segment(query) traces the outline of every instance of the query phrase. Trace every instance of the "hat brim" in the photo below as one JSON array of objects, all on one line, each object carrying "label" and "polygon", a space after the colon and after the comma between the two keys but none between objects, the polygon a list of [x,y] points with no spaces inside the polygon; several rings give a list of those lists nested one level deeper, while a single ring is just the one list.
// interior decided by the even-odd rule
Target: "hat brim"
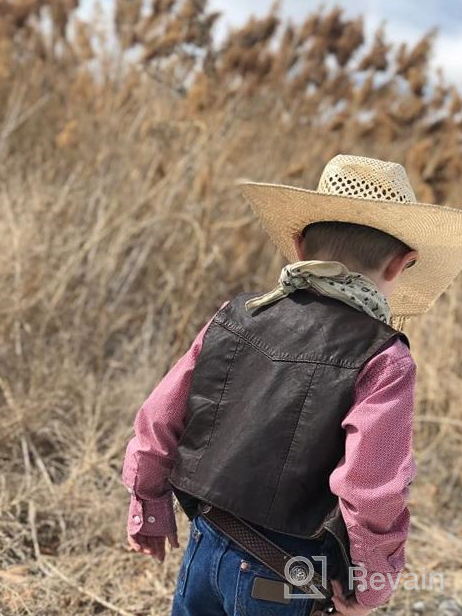
[{"label": "hat brim", "polygon": [[419,252],[418,260],[412,267],[404,270],[398,278],[395,289],[389,300],[392,313],[397,316],[411,316],[425,313],[458,275],[462,268],[462,209],[416,202],[408,203],[325,194],[317,191],[279,184],[260,183],[243,180],[237,182],[245,199],[259,218],[264,228],[276,246],[290,263],[299,260],[295,246],[295,238],[307,224],[322,221],[339,221],[367,225],[391,234]]}]

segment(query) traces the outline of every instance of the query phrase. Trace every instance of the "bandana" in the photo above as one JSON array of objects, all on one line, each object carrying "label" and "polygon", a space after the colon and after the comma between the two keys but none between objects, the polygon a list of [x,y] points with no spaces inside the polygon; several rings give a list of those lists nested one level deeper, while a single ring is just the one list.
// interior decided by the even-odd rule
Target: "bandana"
[{"label": "bandana", "polygon": [[244,304],[247,310],[270,304],[283,298],[298,289],[305,289],[312,287],[321,293],[339,300],[389,325],[391,321],[391,310],[386,297],[380,291],[373,280],[359,272],[351,272],[343,263],[336,261],[328,261],[310,260],[290,263],[282,269],[277,286],[269,292],[249,300]]}]

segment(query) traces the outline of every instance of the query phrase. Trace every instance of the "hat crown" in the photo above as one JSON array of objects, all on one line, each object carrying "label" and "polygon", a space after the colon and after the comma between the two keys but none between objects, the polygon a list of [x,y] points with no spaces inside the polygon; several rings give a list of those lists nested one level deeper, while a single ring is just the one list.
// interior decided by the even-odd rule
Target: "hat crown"
[{"label": "hat crown", "polygon": [[403,165],[396,163],[358,156],[344,155],[337,155],[328,162],[320,178],[317,190],[322,193],[349,197],[392,201],[406,203],[416,202],[416,198]]}]

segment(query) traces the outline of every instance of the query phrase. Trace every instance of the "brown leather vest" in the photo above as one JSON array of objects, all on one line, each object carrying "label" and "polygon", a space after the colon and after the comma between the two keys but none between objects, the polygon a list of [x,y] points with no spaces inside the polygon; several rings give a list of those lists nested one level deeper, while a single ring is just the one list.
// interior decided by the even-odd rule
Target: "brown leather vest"
[{"label": "brown leather vest", "polygon": [[273,304],[248,312],[244,309],[244,302],[257,293],[241,293],[217,313],[206,332],[193,376],[189,397],[186,428],[179,442],[177,459],[170,475],[170,482],[182,507],[190,519],[197,511],[198,498],[263,527],[307,539],[329,521],[339,528],[338,499],[329,489],[329,477],[344,455],[345,434],[340,424],[353,402],[354,384],[359,371],[369,359],[399,336],[410,347],[406,335],[341,301],[308,291],[299,290]]}]

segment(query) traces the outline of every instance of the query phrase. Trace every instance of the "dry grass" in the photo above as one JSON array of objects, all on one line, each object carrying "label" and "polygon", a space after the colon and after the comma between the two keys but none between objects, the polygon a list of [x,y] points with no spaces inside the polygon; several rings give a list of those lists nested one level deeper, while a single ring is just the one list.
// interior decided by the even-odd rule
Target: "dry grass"
[{"label": "dry grass", "polygon": [[[360,20],[348,20],[338,11],[311,15],[299,26],[280,26],[274,13],[232,34],[219,50],[210,45],[210,29],[217,16],[209,14],[201,1],[156,0],[149,15],[139,13],[140,2],[119,1],[115,19],[116,36],[122,49],[137,47],[138,61],[128,67],[120,57],[95,56],[95,47],[105,44],[100,25],[74,22],[75,1],[49,0],[0,1],[0,336],[0,429],[2,472],[0,479],[0,614],[5,615],[168,614],[180,553],[169,554],[164,566],[127,550],[124,533],[128,496],[120,480],[122,460],[136,411],[149,392],[221,302],[241,290],[265,288],[272,283],[282,263],[239,196],[233,180],[240,177],[313,186],[326,160],[340,151],[398,160],[406,164],[420,199],[461,204],[461,95],[442,81],[429,89],[427,63],[432,41],[430,35],[414,48],[392,49],[381,31],[370,49],[365,47]],[[461,473],[462,287],[458,279],[424,318],[409,322],[408,330],[419,373],[415,431],[416,456],[420,471],[412,492],[413,527],[408,550],[409,570],[419,572],[423,566],[446,573],[445,595],[462,599]],[[398,591],[388,609],[390,614],[411,614],[415,599],[438,600],[435,594]],[[49,14],[51,25],[43,35],[34,20],[40,10]],[[182,546],[188,533],[185,517],[180,516]]]}]

